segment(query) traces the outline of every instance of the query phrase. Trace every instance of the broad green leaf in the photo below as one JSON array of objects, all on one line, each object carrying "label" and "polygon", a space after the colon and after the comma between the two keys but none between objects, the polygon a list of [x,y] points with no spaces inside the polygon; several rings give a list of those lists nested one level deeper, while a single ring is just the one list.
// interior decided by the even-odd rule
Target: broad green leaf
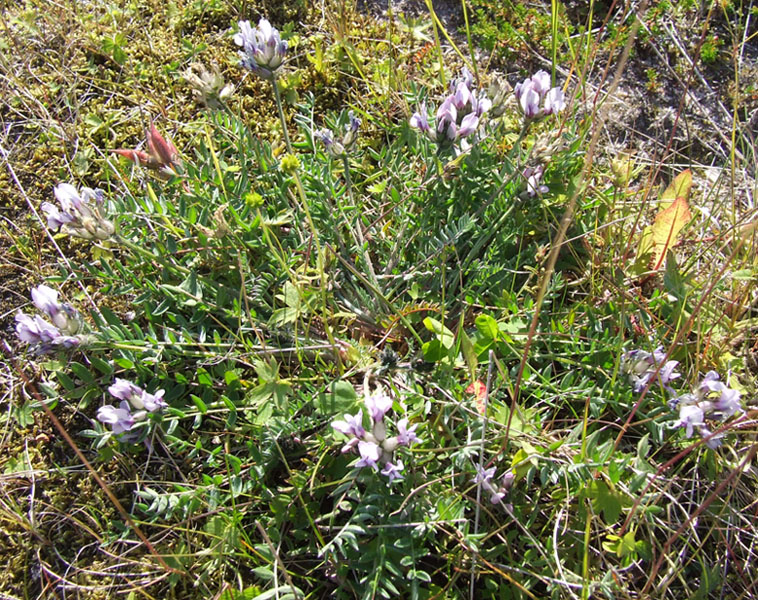
[{"label": "broad green leaf", "polygon": [[70,370],[81,380],[85,383],[89,384],[94,382],[94,378],[91,373],[89,369],[80,363],[76,362],[69,363]]},{"label": "broad green leaf", "polygon": [[426,317],[423,322],[426,328],[435,334],[440,343],[448,350],[454,345],[454,335],[451,330],[450,330],[439,321],[430,317]]},{"label": "broad green leaf", "polygon": [[617,555],[622,558],[631,554],[635,552],[636,548],[636,544],[634,531],[628,531],[622,538],[619,544],[617,551]]},{"label": "broad green leaf", "polygon": [[435,339],[425,343],[422,346],[422,351],[425,361],[430,362],[436,362],[441,360],[447,355],[447,351],[443,347],[440,341]]},{"label": "broad green leaf", "polygon": [[669,292],[679,300],[682,301],[685,299],[687,290],[685,279],[680,273],[676,259],[672,251],[668,251],[666,255],[666,263],[664,275],[664,285]]},{"label": "broad green leaf", "polygon": [[472,380],[476,380],[476,372],[478,365],[478,356],[475,351],[473,343],[467,334],[461,328],[461,335],[460,339],[461,345],[461,352],[464,358],[469,371],[470,377]]},{"label": "broad green leaf", "polygon": [[475,324],[478,331],[484,338],[492,340],[498,339],[499,329],[497,321],[489,315],[482,314],[476,317]]},{"label": "broad green leaf", "polygon": [[600,480],[595,480],[591,482],[587,493],[592,500],[593,508],[598,512],[602,511],[604,521],[609,525],[616,523],[621,513],[622,505],[617,493],[610,489],[604,481]]},{"label": "broad green leaf", "polygon": [[90,363],[100,372],[107,377],[110,377],[113,373],[113,367],[107,362],[97,357],[90,357]]},{"label": "broad green leaf", "polygon": [[193,402],[202,415],[207,413],[207,406],[202,399],[195,395],[191,394],[190,397]]},{"label": "broad green leaf", "polygon": [[329,415],[341,415],[352,410],[357,403],[357,395],[351,383],[343,380],[339,380],[331,383],[325,392],[319,395],[318,404],[320,412]]}]

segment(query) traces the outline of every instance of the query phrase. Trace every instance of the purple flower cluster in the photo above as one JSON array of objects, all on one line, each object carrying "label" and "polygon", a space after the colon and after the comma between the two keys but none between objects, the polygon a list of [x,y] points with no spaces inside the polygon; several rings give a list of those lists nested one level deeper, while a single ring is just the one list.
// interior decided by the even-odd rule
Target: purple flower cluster
[{"label": "purple flower cluster", "polygon": [[240,54],[240,64],[266,80],[273,81],[276,72],[282,64],[288,48],[287,42],[280,39],[280,35],[277,29],[272,27],[268,20],[261,18],[257,27],[253,29],[249,21],[242,21],[238,22],[239,32],[234,37],[235,43],[242,48]]},{"label": "purple flower cluster", "polygon": [[495,478],[496,467],[485,469],[479,465],[476,465],[477,474],[472,481],[483,488],[486,492],[490,494],[490,503],[496,504],[500,503],[507,494],[512,486],[515,477],[511,470],[506,471],[500,479],[500,484],[496,486],[493,482]]},{"label": "purple flower cluster", "polygon": [[436,122],[430,124],[427,112],[426,106],[423,102],[418,111],[413,114],[409,122],[412,127],[418,129],[431,140],[443,145],[461,141],[476,132],[484,114],[491,108],[492,102],[484,95],[479,99],[473,89],[473,76],[465,67],[460,78],[451,82],[450,93],[436,111]]},{"label": "purple flower cluster", "polygon": [[67,234],[89,240],[95,239],[106,240],[114,234],[114,225],[100,214],[103,198],[102,192],[85,187],[79,193],[73,185],[66,183],[62,183],[54,188],[54,193],[59,203],[60,207],[45,201],[41,206],[42,211],[46,214],[49,228],[54,230],[58,229]]},{"label": "purple flower cluster", "polygon": [[108,389],[110,394],[121,401],[118,408],[112,405],[105,405],[99,408],[97,418],[100,422],[110,425],[114,434],[119,434],[129,431],[138,423],[145,420],[147,413],[159,412],[167,406],[163,398],[165,391],[160,389],[154,394],[149,393],[136,385],[123,379],[116,378],[114,382]]},{"label": "purple flower cluster", "polygon": [[357,139],[357,133],[361,124],[361,120],[354,115],[353,111],[349,111],[348,116],[348,122],[345,126],[345,133],[340,140],[335,139],[334,133],[330,130],[325,128],[319,130],[314,133],[314,137],[320,141],[331,155],[337,157],[342,156],[353,147]]},{"label": "purple flower cluster", "polygon": [[623,356],[620,370],[628,375],[634,387],[635,394],[641,392],[648,384],[657,371],[660,382],[667,390],[674,392],[669,384],[673,380],[681,376],[674,371],[679,361],[669,360],[658,370],[666,355],[662,347],[658,347],[651,353],[641,350],[632,350]]},{"label": "purple flower cluster", "polygon": [[58,302],[58,292],[45,285],[40,285],[31,290],[32,301],[37,308],[49,318],[50,322],[37,315],[32,317],[20,311],[16,316],[16,332],[21,341],[37,346],[36,352],[40,354],[51,352],[58,348],[74,348],[82,343],[83,337],[78,335],[83,325],[80,315],[71,305]]},{"label": "purple flower cluster", "polygon": [[711,448],[718,448],[722,442],[723,434],[710,437],[712,434],[705,423],[706,418],[711,419],[724,420],[743,410],[740,403],[740,393],[721,382],[719,374],[714,371],[709,371],[703,378],[699,385],[692,393],[688,393],[673,399],[668,403],[672,409],[679,408],[679,419],[673,426],[685,429],[685,437],[690,438],[696,430],[702,438],[707,438],[706,445]]},{"label": "purple flower cluster", "polygon": [[417,423],[409,427],[407,418],[400,419],[395,425],[398,435],[387,438],[387,428],[384,420],[385,416],[392,406],[392,400],[381,392],[365,397],[365,406],[370,418],[371,430],[367,431],[363,425],[363,408],[355,415],[344,414],[345,420],[337,420],[332,423],[332,427],[350,438],[342,449],[343,453],[357,449],[360,459],[355,463],[356,468],[369,467],[379,471],[391,481],[404,478],[401,473],[404,468],[402,461],[394,458],[394,452],[400,446],[410,446],[421,441],[415,433]]},{"label": "purple flower cluster", "polygon": [[566,104],[563,92],[560,87],[551,87],[551,79],[549,74],[542,69],[531,77],[516,85],[514,92],[520,108],[527,120],[535,120],[551,114],[556,114],[564,109]]}]

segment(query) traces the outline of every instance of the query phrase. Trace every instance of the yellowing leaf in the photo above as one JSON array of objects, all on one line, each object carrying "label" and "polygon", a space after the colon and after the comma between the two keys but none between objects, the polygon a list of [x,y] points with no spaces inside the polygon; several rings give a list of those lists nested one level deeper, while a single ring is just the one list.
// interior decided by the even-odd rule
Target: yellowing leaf
[{"label": "yellowing leaf", "polygon": [[654,246],[653,255],[654,253],[654,270],[657,270],[660,266],[667,250],[677,242],[678,236],[682,228],[689,222],[691,215],[688,204],[684,197],[677,197],[670,206],[659,212],[656,217],[651,229],[652,239]]},{"label": "yellowing leaf", "polygon": [[668,209],[676,200],[680,198],[686,201],[689,195],[692,185],[692,172],[688,169],[678,175],[669,185],[660,197],[660,209]]}]

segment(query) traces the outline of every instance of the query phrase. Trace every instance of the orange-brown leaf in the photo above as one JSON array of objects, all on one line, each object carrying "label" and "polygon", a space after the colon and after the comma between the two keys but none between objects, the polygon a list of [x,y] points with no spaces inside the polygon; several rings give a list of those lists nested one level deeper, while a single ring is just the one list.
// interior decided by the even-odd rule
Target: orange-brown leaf
[{"label": "orange-brown leaf", "polygon": [[660,198],[660,206],[665,209],[671,206],[677,198],[681,198],[687,200],[692,187],[692,173],[690,169],[686,169],[675,178],[664,191]]},{"label": "orange-brown leaf", "polygon": [[470,384],[466,390],[466,393],[473,394],[475,395],[476,404],[478,412],[483,415],[485,409],[486,387],[484,383],[480,380],[476,380]]},{"label": "orange-brown leaf", "polygon": [[652,239],[654,246],[654,268],[656,271],[660,267],[664,257],[668,249],[676,244],[679,234],[684,226],[688,223],[691,217],[691,213],[687,202],[684,197],[677,197],[670,206],[660,211],[657,215],[651,229]]}]

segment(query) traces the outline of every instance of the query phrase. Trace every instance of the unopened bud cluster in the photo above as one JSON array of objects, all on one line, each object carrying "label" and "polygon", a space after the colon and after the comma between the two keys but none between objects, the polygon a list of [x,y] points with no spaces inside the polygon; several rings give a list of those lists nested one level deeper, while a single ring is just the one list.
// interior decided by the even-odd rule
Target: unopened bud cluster
[{"label": "unopened bud cluster", "polygon": [[191,64],[189,68],[183,73],[183,78],[191,85],[193,94],[198,101],[204,105],[213,108],[218,108],[221,102],[225,100],[232,95],[235,87],[231,84],[225,84],[224,78],[219,71],[218,66],[214,64],[210,71],[201,63],[197,62]]},{"label": "unopened bud cluster", "polygon": [[495,477],[496,467],[484,468],[479,465],[476,465],[477,474],[472,481],[481,486],[484,491],[490,494],[490,503],[495,504],[500,503],[508,493],[513,484],[515,477],[512,471],[508,470],[499,478],[499,483],[496,483],[497,479]]},{"label": "unopened bud cluster", "polygon": [[332,156],[339,157],[350,151],[355,144],[361,123],[360,119],[356,117],[352,110],[348,114],[348,122],[345,126],[344,131],[344,135],[340,138],[336,138],[333,132],[329,129],[324,128],[315,132],[314,135],[323,145]]}]

